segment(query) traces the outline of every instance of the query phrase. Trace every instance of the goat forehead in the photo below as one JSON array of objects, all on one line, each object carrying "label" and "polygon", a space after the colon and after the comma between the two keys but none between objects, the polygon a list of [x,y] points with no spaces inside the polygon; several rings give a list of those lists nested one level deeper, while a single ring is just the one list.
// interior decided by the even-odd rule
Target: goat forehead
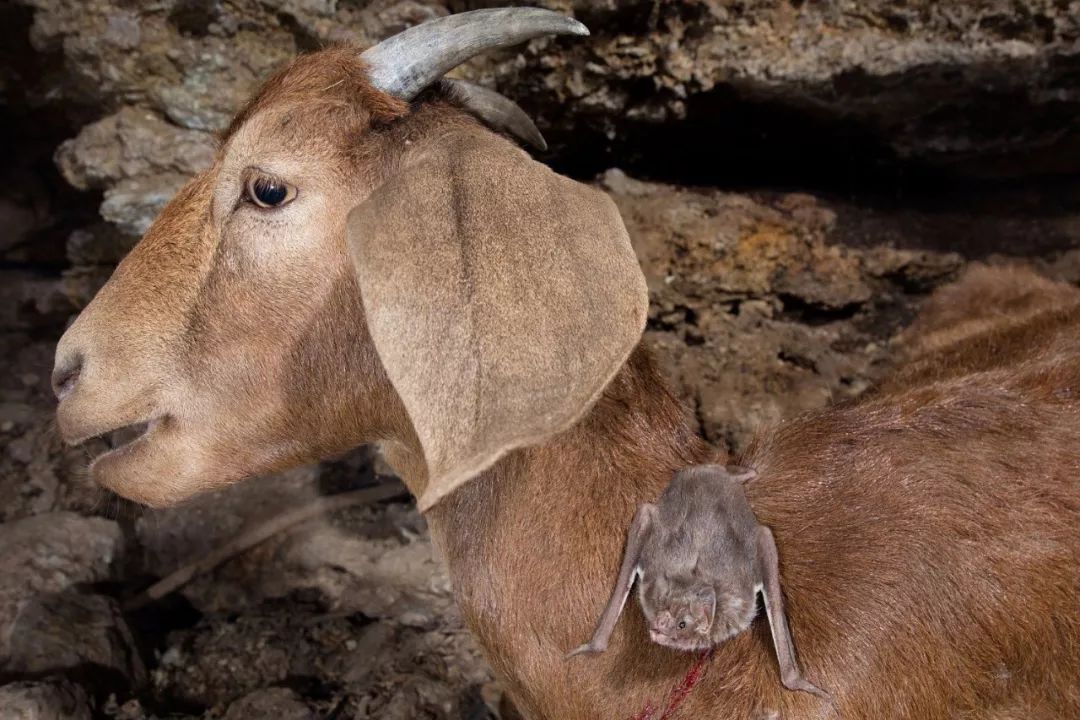
[{"label": "goat forehead", "polygon": [[270,107],[254,115],[238,129],[223,147],[223,165],[229,169],[238,165],[287,164],[295,172],[324,176],[337,170],[348,164],[352,156],[350,138],[355,136],[357,128],[346,113],[330,113],[320,116],[298,117],[293,107]]},{"label": "goat forehead", "polygon": [[300,56],[268,80],[238,114],[223,137],[227,140],[254,115],[270,107],[289,107],[318,116],[320,110],[332,107],[347,107],[368,117],[373,116],[388,119],[405,115],[410,104],[374,89],[369,83],[366,70],[355,48],[336,47]]}]

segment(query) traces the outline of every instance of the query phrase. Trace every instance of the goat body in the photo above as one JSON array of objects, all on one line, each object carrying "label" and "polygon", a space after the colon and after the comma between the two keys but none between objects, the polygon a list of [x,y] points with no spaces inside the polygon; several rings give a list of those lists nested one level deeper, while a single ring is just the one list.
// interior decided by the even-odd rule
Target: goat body
[{"label": "goat body", "polygon": [[[1080,320],[1080,292],[1022,270],[978,268],[936,295],[908,337],[911,359],[871,397],[786,423],[759,436],[739,462],[761,473],[746,489],[760,521],[773,529],[780,549],[787,607],[805,670],[831,692],[841,718],[1009,720],[1080,717]],[[590,631],[618,568],[624,531],[639,504],[658,497],[676,467],[707,460],[707,451],[691,436],[644,350],[639,350],[586,421],[545,447],[522,450],[430,512],[433,534],[445,550],[464,613],[526,717],[564,720],[630,717],[678,682],[693,659],[650,643],[636,605],[615,632],[607,652],[584,663],[566,663],[561,655]],[[765,623],[717,648],[707,675],[685,704],[685,717],[829,717],[832,710],[813,697],[782,692]],[[1004,291],[999,307],[1021,302],[1026,311],[972,327],[975,308],[992,313],[983,300]],[[951,316],[962,301],[974,312]]]}]

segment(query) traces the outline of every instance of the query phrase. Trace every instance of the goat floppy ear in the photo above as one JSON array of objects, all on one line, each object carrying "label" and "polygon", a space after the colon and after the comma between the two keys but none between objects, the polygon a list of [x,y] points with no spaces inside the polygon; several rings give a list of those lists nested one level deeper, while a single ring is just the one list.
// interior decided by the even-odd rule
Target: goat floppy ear
[{"label": "goat floppy ear", "polygon": [[480,128],[462,128],[410,150],[401,168],[349,214],[348,245],[357,273],[370,334],[389,377],[404,404],[425,454],[429,482],[418,501],[422,512],[515,448],[542,442],[579,421],[640,340],[648,305],[646,284],[617,209],[607,195],[554,173],[502,138]]}]

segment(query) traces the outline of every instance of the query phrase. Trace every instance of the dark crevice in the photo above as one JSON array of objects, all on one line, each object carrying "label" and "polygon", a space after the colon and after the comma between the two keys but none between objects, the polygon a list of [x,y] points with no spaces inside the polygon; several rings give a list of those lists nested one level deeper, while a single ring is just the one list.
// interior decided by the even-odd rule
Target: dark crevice
[{"label": "dark crevice", "polygon": [[221,0],[180,0],[173,7],[168,16],[168,22],[176,28],[183,36],[193,38],[201,38],[209,34],[209,26],[218,20],[220,14]]},{"label": "dark crevice", "polygon": [[683,305],[679,305],[650,318],[647,325],[650,330],[675,333],[689,346],[704,345],[705,339],[698,325],[699,318],[697,310]]},{"label": "dark crevice", "polygon": [[331,495],[377,484],[371,450],[365,445],[337,457],[321,462],[319,468],[318,487],[320,495]]},{"label": "dark crevice", "polygon": [[0,177],[0,271],[19,271],[56,277],[67,266],[66,241],[72,230],[97,222],[100,194],[79,192],[63,179],[53,161],[54,151],[62,141],[76,134],[87,118],[86,108],[77,104],[45,100],[58,85],[56,79],[63,66],[59,55],[34,51],[28,40],[33,16],[29,8],[0,4],[0,154],[4,159]]},{"label": "dark crevice", "polygon": [[[154,667],[157,663],[156,657],[167,649],[167,641],[169,633],[193,627],[204,617],[181,593],[171,593],[165,597],[126,614],[125,618],[134,635],[141,658],[148,668]],[[158,578],[148,578],[149,582],[139,584],[140,588],[147,586]]]},{"label": "dark crevice", "polygon": [[816,373],[817,371],[817,365],[813,360],[802,355],[796,354],[784,349],[778,352],[777,356],[782,362]]},{"label": "dark crevice", "polygon": [[852,303],[839,307],[835,307],[809,302],[803,298],[787,293],[779,293],[777,297],[781,300],[783,308],[779,314],[780,318],[813,327],[853,319],[862,307],[862,303]]},{"label": "dark crevice", "polygon": [[[848,99],[852,111],[812,109],[810,105],[754,97],[729,85],[687,98],[683,119],[664,115],[673,98],[647,80],[629,81],[618,88],[628,94],[627,108],[657,108],[658,117],[649,119],[580,115],[571,127],[554,117],[541,117],[551,149],[544,159],[560,172],[586,181],[614,166],[640,179],[673,184],[715,187],[738,192],[767,188],[781,192],[799,191],[854,202],[891,205],[949,204],[952,200],[985,193],[1011,193],[1073,184],[1080,175],[1080,129],[1073,102],[1045,102],[1034,112],[1026,87],[990,88],[956,103],[917,113],[907,123],[877,116],[871,110],[882,81],[854,71],[834,78],[833,89]],[[897,153],[897,137],[931,137],[961,128],[965,137],[989,143],[1007,136],[1010,128],[1042,138],[1054,136],[1054,143],[1035,143],[1025,150],[1019,141],[998,155],[988,151],[972,156],[942,154],[934,163]],[[948,68],[924,69],[931,94],[948,84]],[[1068,58],[1055,58],[1055,75],[1064,82],[1071,72]],[[954,82],[962,85],[970,80],[959,76]]]},{"label": "dark crevice", "polygon": [[[914,319],[918,305],[909,297],[906,302],[902,302],[893,297],[885,297],[883,293],[878,293],[870,308],[866,312],[855,315],[852,325],[858,336],[870,337],[883,342],[899,333],[903,328],[909,326]],[[838,342],[834,348],[840,352],[846,350]]]},{"label": "dark crevice", "polygon": [[[195,716],[202,716],[208,709],[207,705],[195,702],[185,698],[173,697],[165,699],[159,698],[148,692],[143,692],[136,696],[145,712],[154,717],[159,715],[165,718],[190,715]],[[112,716],[107,720],[114,720]]]},{"label": "dark crevice", "polygon": [[317,676],[303,675],[289,675],[272,686],[287,688],[308,699],[319,701],[330,701],[339,695],[343,687],[341,683],[326,680]]},{"label": "dark crevice", "polygon": [[[694,97],[688,101],[686,118],[655,123],[628,121],[607,138],[608,128],[598,122],[596,126],[579,124],[574,129],[547,131],[548,142],[555,149],[551,161],[557,171],[587,179],[613,166],[642,179],[685,185],[715,186],[730,190],[743,190],[764,187],[786,190],[814,188],[852,197],[870,190],[886,195],[900,195],[910,186],[945,182],[938,171],[898,159],[887,143],[854,122],[840,122],[777,103],[744,101],[730,87]],[[640,88],[641,99],[656,93],[648,82]]]},{"label": "dark crevice", "polygon": [[323,48],[324,44],[320,39],[305,28],[298,22],[295,17],[287,13],[282,12],[277,14],[277,19],[281,23],[282,27],[289,31],[292,36],[298,52],[303,53],[314,52]]}]

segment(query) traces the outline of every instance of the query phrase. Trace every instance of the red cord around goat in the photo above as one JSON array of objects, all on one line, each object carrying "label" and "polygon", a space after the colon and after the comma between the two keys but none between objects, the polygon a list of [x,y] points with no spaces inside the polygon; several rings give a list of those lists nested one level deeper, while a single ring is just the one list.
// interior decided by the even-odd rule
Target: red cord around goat
[{"label": "red cord around goat", "polygon": [[654,717],[657,709],[650,702],[631,720],[670,720],[692,691],[704,676],[707,663],[712,658],[714,647],[702,652],[697,660],[691,667],[681,681],[669,691],[663,711],[658,717]]}]

